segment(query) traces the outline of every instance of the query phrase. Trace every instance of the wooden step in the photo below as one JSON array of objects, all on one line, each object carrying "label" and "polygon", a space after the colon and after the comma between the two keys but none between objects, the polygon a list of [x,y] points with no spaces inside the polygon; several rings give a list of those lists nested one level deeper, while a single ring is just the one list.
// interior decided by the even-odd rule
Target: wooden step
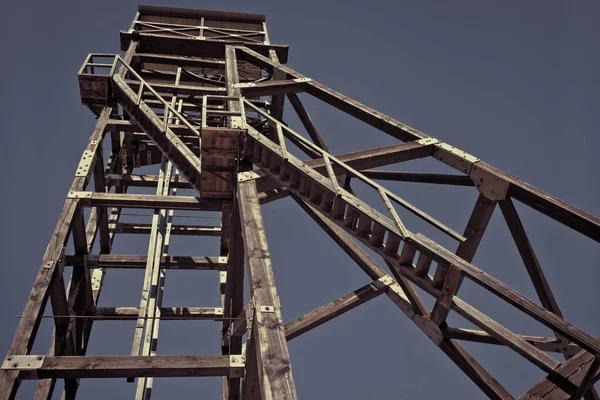
[{"label": "wooden step", "polygon": [[449,266],[447,263],[438,263],[433,279],[433,286],[436,288],[441,289],[444,283],[446,276],[448,272]]},{"label": "wooden step", "polygon": [[427,255],[423,253],[420,253],[415,267],[415,271],[414,272],[416,276],[423,277],[427,276],[432,262],[431,258]]}]

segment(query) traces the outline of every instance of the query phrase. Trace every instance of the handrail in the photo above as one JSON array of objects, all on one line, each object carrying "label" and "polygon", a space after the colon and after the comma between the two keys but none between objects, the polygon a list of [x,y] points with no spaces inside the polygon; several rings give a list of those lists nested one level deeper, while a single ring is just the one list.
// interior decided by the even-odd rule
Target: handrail
[{"label": "handrail", "polygon": [[88,74],[83,72],[94,56],[107,57],[114,57],[111,70],[108,75],[100,75],[114,79],[118,64],[120,64],[130,72],[140,83],[140,87],[137,94],[137,105],[142,101],[142,99],[144,88],[147,88],[155,98],[165,106],[165,113],[164,117],[165,123],[165,129],[167,129],[168,116],[172,114],[176,117],[197,136],[200,138],[201,136],[200,132],[190,124],[188,120],[174,108],[150,85],[127,63],[117,54],[112,54],[90,53],[84,62],[83,66],[80,70],[79,75],[99,75],[101,74]]},{"label": "handrail", "polygon": [[[347,164],[321,148],[290,128],[278,121],[268,114],[245,99],[244,103],[264,117],[272,124],[286,132],[320,155],[323,159],[327,158],[326,162],[330,161],[342,167],[344,170],[379,192],[386,206],[391,213],[398,228],[402,233],[406,232],[406,229],[389,201],[393,201],[454,239],[460,242],[466,241],[465,237],[454,230],[413,205],[399,196],[367,177]],[[336,179],[330,178],[333,182]],[[290,136],[283,134],[288,138]]]}]

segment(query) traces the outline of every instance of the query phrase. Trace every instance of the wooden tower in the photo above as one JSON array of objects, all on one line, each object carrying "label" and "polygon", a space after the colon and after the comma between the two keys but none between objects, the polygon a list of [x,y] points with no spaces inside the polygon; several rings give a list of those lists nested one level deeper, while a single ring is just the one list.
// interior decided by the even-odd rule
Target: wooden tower
[{"label": "wooden tower", "polygon": [[[98,120],[75,172],[75,176],[1,372],[0,399],[14,399],[22,379],[39,379],[35,399],[51,399],[57,379],[64,379],[64,399],[75,399],[80,379],[102,377],[137,379],[136,399],[150,399],[154,377],[219,376],[223,381],[223,399],[297,399],[286,342],[380,295],[385,295],[490,398],[599,399],[592,385],[600,378],[600,340],[565,320],[547,282],[514,205],[515,200],[596,241],[600,241],[600,220],[502,171],[476,157],[380,113],[286,67],[288,46],[271,44],[263,15],[141,6],[129,30],[120,32],[123,55],[90,54],[79,71],[81,98]],[[293,321],[282,321],[260,205],[290,196],[368,275],[368,284]],[[398,140],[398,144],[339,155],[331,154],[296,93],[305,92]],[[531,300],[471,263],[496,205],[504,218],[540,300]],[[462,186],[479,194],[466,228],[456,231],[378,183],[387,180]],[[511,394],[460,345],[461,340],[509,347],[548,375],[523,394]],[[222,354],[195,356],[155,355],[161,319],[208,319],[220,324]],[[211,270],[219,273],[221,295],[219,307],[163,307],[162,298],[165,274],[171,269]],[[553,331],[554,338],[516,334],[459,297],[463,280],[471,280],[510,306]],[[85,356],[93,321],[114,319],[136,320],[132,351],[128,356]],[[146,271],[139,307],[97,307],[105,270],[111,268],[137,268]],[[221,241],[213,256],[184,257],[168,253],[170,235],[217,236]],[[377,168],[428,156],[456,170],[453,175],[383,171]],[[30,354],[48,299],[54,316],[53,343],[47,354]],[[135,234],[145,242],[149,237],[147,255],[115,254],[110,250],[116,235]],[[402,222],[407,212],[447,235],[457,246],[448,249]],[[175,225],[172,216],[181,210],[191,213],[220,212],[220,226]],[[282,119],[286,95],[308,135],[293,131]],[[148,223],[122,222],[121,213],[128,209],[152,209]],[[452,311],[478,326],[477,330],[451,326],[445,321]],[[362,198],[351,189],[354,182],[368,186],[375,196]],[[435,300],[431,310],[420,298],[423,292]],[[195,189],[195,196],[176,195],[183,189]],[[244,275],[249,283],[250,298],[244,298]],[[136,168],[157,168],[154,174],[139,173]],[[66,268],[73,268],[68,285],[63,275]],[[139,194],[138,188],[151,188],[155,194]],[[379,265],[364,248],[381,257]]]}]

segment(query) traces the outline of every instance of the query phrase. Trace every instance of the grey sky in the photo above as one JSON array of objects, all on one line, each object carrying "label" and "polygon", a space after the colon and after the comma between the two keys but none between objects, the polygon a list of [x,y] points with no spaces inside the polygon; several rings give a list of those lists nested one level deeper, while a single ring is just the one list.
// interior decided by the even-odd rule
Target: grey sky
[{"label": "grey sky", "polygon": [[[600,3],[593,1],[520,1],[496,2],[466,1],[305,1],[174,1],[170,6],[265,13],[272,42],[290,44],[289,65],[299,72],[482,159],[595,215],[600,215],[597,155],[600,95]],[[76,74],[87,52],[118,52],[119,30],[129,28],[138,1],[19,1],[4,10],[0,27],[3,52],[0,83],[5,172],[2,176],[2,255],[0,351],[8,348],[79,159],[95,120],[80,102]],[[293,372],[301,399],[343,399],[483,398],[481,391],[383,296],[289,343]],[[285,320],[290,320],[367,283],[369,279],[290,198],[262,207]],[[600,335],[599,248],[598,244],[519,204],[519,211],[566,319],[596,336]],[[473,263],[535,300],[535,295],[501,215],[497,209]],[[334,154],[394,143],[394,139],[307,97],[305,104]],[[474,189],[431,187],[415,184],[396,184],[388,187],[461,232],[477,197]],[[168,322],[160,326],[159,354],[219,354],[218,324],[211,322]],[[545,374],[508,349],[483,345],[465,345],[513,394],[520,394]],[[168,274],[164,304],[171,306],[218,306],[218,277],[210,272],[175,271]],[[551,333],[467,282],[459,295],[518,333],[547,335]],[[89,354],[129,354],[133,336],[132,322],[100,322],[94,325]],[[154,398],[217,398],[220,388],[217,378],[156,379]],[[115,306],[136,306],[139,301],[143,273],[110,271],[100,304]],[[81,399],[131,399],[136,387],[121,380],[90,380],[82,382]],[[173,238],[172,254],[217,255],[216,240]],[[138,238],[115,243],[118,253],[145,254],[146,244]],[[45,353],[53,320],[44,320],[33,353]],[[406,215],[408,228],[455,247],[415,220]],[[396,168],[418,171],[444,171],[432,162],[411,162]],[[30,398],[34,383],[24,382],[19,398]],[[298,126],[289,107],[286,116],[292,126]],[[453,325],[469,327],[468,323],[451,317]]]}]

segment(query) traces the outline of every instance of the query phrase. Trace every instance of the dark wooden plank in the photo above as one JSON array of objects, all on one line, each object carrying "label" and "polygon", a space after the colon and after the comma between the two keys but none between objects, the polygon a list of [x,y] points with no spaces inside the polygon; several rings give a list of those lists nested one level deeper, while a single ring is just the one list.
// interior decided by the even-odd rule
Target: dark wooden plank
[{"label": "dark wooden plank", "polygon": [[[519,397],[519,400],[548,399],[556,400],[561,399],[572,399],[575,394],[595,361],[597,357],[585,351],[581,351],[570,359],[562,363],[557,369],[528,390]],[[594,374],[591,378],[587,377],[592,383],[597,382],[600,378],[600,372],[597,368]]]},{"label": "dark wooden plank", "polygon": [[[158,175],[150,175],[128,174],[125,175],[121,174],[106,174],[106,182],[111,185],[118,187],[122,186],[133,187],[156,187],[158,183]],[[178,176],[171,181],[170,185],[172,188],[183,189],[190,189],[192,187],[185,177]]]},{"label": "dark wooden plank", "polygon": [[[196,236],[221,236],[221,226],[208,226],[186,225],[172,225],[171,230],[171,235]],[[139,223],[118,223],[113,230],[115,233],[132,234],[151,234],[151,224]]]},{"label": "dark wooden plank", "polygon": [[503,343],[545,371],[550,372],[554,370],[560,363],[549,355],[533,346],[520,336],[515,334],[492,319],[459,298],[455,297],[453,300],[453,309],[462,316],[494,337],[498,341]]},{"label": "dark wooden plank", "polygon": [[551,311],[558,316],[562,316],[562,314],[546,278],[524,228],[514,205],[510,199],[507,199],[499,202],[500,207],[515,243],[542,305],[547,309]]},{"label": "dark wooden plank", "polygon": [[385,276],[373,282],[337,299],[285,324],[286,337],[288,341],[293,339],[308,331],[313,329],[340,315],[353,309],[385,292],[386,287],[394,281],[389,276]]},{"label": "dark wooden plank", "polygon": [[316,144],[322,149],[328,152],[330,152],[326,144],[303,105],[298,96],[294,93],[288,93],[287,96],[291,104],[297,115],[310,137],[312,141]]},{"label": "dark wooden plank", "polygon": [[[469,341],[479,343],[498,345],[504,345],[487,332],[479,330],[455,328],[445,326],[441,328],[445,338]],[[561,341],[553,337],[545,337],[525,335],[519,335],[525,340],[540,350],[548,352],[562,353],[565,346]],[[574,351],[580,350],[577,346],[571,344],[567,346]]]},{"label": "dark wooden plank", "polygon": [[446,355],[473,381],[490,399],[503,400],[515,399],[502,385],[465,350],[453,340],[444,339],[439,346]]},{"label": "dark wooden plank", "polygon": [[[220,307],[160,307],[160,320],[218,320],[223,318],[223,309]],[[139,313],[139,307],[96,307],[90,316],[88,317],[96,321],[107,320],[137,320]]]},{"label": "dark wooden plank", "polygon": [[534,209],[600,243],[600,219],[561,200],[556,197],[514,177],[487,163],[480,161],[477,166],[509,182],[508,195]]},{"label": "dark wooden plank", "polygon": [[[170,269],[212,270],[224,270],[227,266],[227,257],[192,256],[163,256],[161,259],[161,268]],[[89,256],[87,265],[91,268],[123,268],[144,269],[147,261],[147,255],[102,254],[98,256]],[[82,266],[84,260],[75,256],[66,256],[66,265]]]},{"label": "dark wooden plank", "polygon": [[373,170],[362,170],[361,172],[366,176],[372,179],[381,180],[422,183],[437,184],[461,186],[473,186],[473,183],[469,176],[459,175],[436,174],[428,173],[400,172],[398,171]]}]

